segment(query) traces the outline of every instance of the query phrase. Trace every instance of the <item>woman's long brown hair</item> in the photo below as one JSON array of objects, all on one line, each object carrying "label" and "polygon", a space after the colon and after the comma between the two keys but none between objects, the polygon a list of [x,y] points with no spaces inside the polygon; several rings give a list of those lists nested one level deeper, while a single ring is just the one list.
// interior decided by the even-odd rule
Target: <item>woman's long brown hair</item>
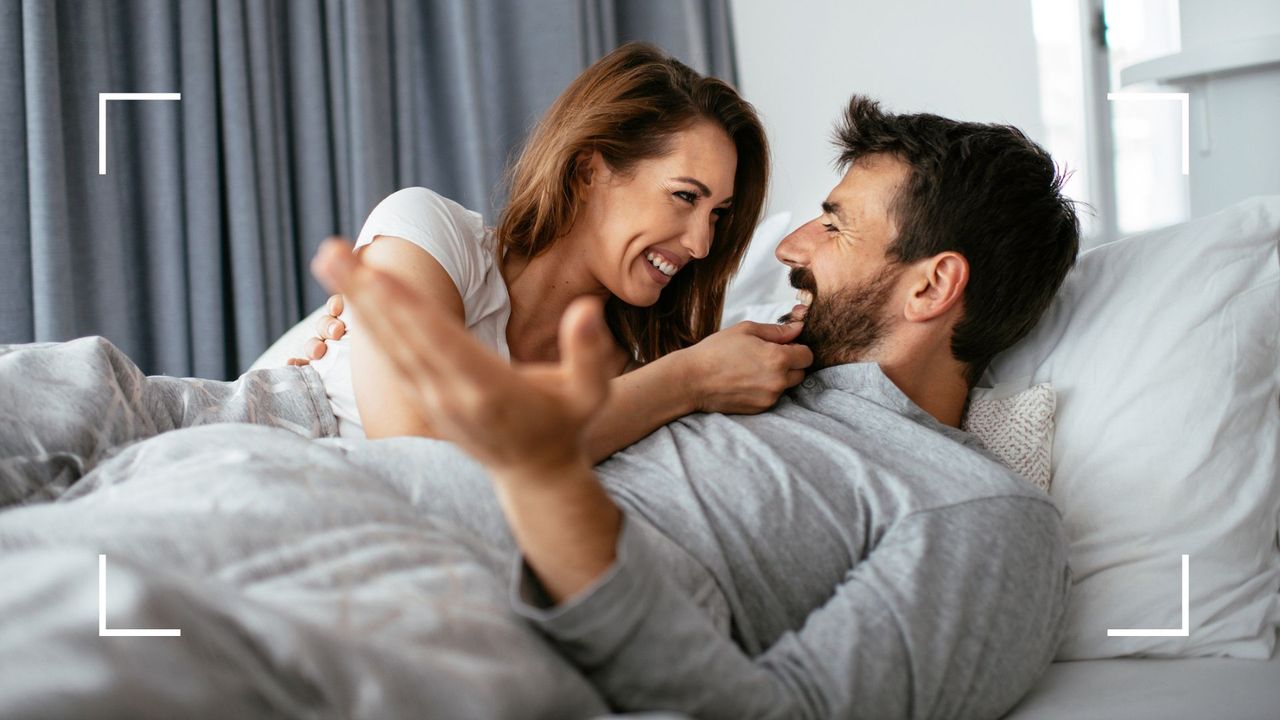
[{"label": "woman's long brown hair", "polygon": [[606,318],[613,334],[638,362],[644,363],[693,344],[718,329],[727,283],[739,266],[764,205],[769,168],[768,149],[763,127],[753,107],[721,80],[703,76],[649,44],[629,42],[589,67],[560,95],[531,134],[524,149],[508,173],[510,197],[496,230],[500,258],[510,253],[531,258],[543,252],[574,225],[581,189],[576,168],[579,154],[598,150],[613,171],[627,175],[638,161],[660,157],[669,152],[673,135],[704,119],[722,127],[736,146],[737,162],[732,208],[717,220],[709,255],[692,263],[671,279],[652,308],[631,307],[614,296],[606,305]]}]

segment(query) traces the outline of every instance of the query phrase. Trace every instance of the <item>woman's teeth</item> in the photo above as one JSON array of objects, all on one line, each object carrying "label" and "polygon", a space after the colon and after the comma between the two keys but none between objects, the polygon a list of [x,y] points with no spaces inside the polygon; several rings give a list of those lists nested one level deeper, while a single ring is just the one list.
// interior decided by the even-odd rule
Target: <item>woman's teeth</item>
[{"label": "woman's teeth", "polygon": [[799,290],[797,293],[796,298],[800,303],[806,306],[810,306],[813,300],[813,295],[810,291],[804,290]]},{"label": "woman's teeth", "polygon": [[649,262],[656,268],[665,275],[669,277],[673,276],[677,272],[678,267],[666,261],[656,253],[650,252],[646,257]]}]

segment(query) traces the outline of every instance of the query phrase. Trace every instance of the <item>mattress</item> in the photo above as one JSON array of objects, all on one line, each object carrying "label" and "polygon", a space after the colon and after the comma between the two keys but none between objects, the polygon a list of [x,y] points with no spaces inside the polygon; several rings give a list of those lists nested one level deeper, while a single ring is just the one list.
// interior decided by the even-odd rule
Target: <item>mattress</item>
[{"label": "mattress", "polygon": [[1033,689],[1005,719],[1010,720],[1087,720],[1121,718],[1127,720],[1193,718],[1221,718],[1225,720],[1280,720],[1280,649],[1268,662],[1227,658],[1142,659],[1136,658],[1065,662],[1054,663]]}]

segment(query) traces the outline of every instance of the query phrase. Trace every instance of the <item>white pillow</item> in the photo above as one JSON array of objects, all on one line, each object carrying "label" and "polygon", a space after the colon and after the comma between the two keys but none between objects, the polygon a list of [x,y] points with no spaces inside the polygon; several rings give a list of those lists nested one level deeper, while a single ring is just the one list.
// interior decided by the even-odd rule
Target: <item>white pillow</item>
[{"label": "white pillow", "polygon": [[[757,226],[738,272],[730,281],[727,288],[721,327],[727,327],[747,318],[758,321],[759,312],[765,308],[756,306],[772,306],[780,304],[795,296],[796,290],[790,286],[788,269],[776,259],[775,250],[787,232],[791,219],[791,212],[781,212],[768,217]],[[791,302],[786,304],[786,312],[796,303]],[[777,321],[777,314],[764,322]]]},{"label": "white pillow", "polygon": [[[1280,510],[1280,347],[1280,198],[1254,198],[1206,218],[1104,245],[1083,253],[1051,308],[1029,337],[994,360],[985,379],[992,383],[1029,376],[1033,382],[1051,382],[1058,394],[1051,494],[1062,511],[1071,545],[1071,560],[1075,581],[1066,634],[1056,659],[1071,660],[1131,655],[1271,657],[1280,616],[1280,556],[1277,539]],[[1178,629],[1181,625],[1181,555],[1189,554],[1189,635],[1108,637],[1107,629]]]}]

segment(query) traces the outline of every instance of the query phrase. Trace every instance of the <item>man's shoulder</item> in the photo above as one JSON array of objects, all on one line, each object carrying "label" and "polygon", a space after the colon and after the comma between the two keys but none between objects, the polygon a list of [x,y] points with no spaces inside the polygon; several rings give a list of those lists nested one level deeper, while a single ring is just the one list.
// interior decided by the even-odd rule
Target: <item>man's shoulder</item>
[{"label": "man's shoulder", "polygon": [[839,484],[905,485],[912,495],[936,504],[962,502],[983,497],[1020,497],[1048,501],[1047,495],[995,458],[973,436],[958,430],[948,432],[858,397],[834,407],[798,402],[785,397],[773,409],[757,415],[694,414],[674,421],[631,449],[637,456],[659,455],[702,466],[749,475],[783,475]]}]

